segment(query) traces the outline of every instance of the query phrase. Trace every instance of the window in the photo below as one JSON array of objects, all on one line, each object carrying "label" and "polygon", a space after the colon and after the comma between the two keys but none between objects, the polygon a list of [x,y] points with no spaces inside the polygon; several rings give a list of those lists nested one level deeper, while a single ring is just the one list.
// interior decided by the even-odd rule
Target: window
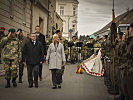
[{"label": "window", "polygon": [[75,25],[72,26],[75,27]]},{"label": "window", "polygon": [[76,14],[76,8],[74,6],[73,11],[73,16],[77,15]]},{"label": "window", "polygon": [[26,0],[22,0],[24,1],[23,10],[23,24],[26,24]]},{"label": "window", "polygon": [[41,33],[43,33],[43,25],[44,21],[40,16],[39,18],[39,24],[41,31],[40,29]]},{"label": "window", "polygon": [[60,6],[60,15],[64,15],[64,6]]}]

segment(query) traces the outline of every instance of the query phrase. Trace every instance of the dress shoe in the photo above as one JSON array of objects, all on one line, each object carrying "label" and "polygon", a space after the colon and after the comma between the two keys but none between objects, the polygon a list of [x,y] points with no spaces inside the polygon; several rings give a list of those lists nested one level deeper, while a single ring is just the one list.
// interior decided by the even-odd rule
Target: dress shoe
[{"label": "dress shoe", "polygon": [[57,87],[58,86],[53,86],[52,89],[56,89]]},{"label": "dress shoe", "polygon": [[17,87],[16,79],[14,79],[12,80],[13,86],[13,87]]},{"label": "dress shoe", "polygon": [[29,85],[28,88],[32,88],[33,86],[34,85]]},{"label": "dress shoe", "polygon": [[17,87],[17,83],[15,81],[13,84],[13,87]]},{"label": "dress shoe", "polygon": [[22,79],[19,79],[19,83],[22,83]]},{"label": "dress shoe", "polygon": [[42,81],[42,77],[39,77],[39,80]]},{"label": "dress shoe", "polygon": [[61,85],[58,85],[58,88],[61,88]]},{"label": "dress shoe", "polygon": [[38,82],[36,85],[35,83],[35,88],[38,88],[39,87]]}]

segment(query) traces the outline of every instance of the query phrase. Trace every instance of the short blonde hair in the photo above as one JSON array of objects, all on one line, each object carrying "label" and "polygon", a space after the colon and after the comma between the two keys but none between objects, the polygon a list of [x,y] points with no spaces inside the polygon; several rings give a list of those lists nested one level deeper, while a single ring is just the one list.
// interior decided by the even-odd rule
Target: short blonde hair
[{"label": "short blonde hair", "polygon": [[56,34],[54,34],[53,37],[53,39],[59,36]]}]

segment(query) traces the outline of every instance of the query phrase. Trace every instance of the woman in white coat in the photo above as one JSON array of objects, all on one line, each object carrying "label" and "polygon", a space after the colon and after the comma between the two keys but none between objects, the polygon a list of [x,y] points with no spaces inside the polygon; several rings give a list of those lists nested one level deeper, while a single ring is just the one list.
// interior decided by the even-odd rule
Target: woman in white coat
[{"label": "woman in white coat", "polygon": [[58,85],[58,88],[61,88],[61,79],[60,72],[62,64],[64,64],[65,66],[66,62],[65,56],[64,49],[63,45],[59,42],[59,38],[57,34],[56,34],[53,36],[54,42],[50,44],[47,52],[46,61],[46,63],[47,65],[49,60],[49,68],[51,71],[52,75],[52,79],[53,85],[52,89],[56,89]]}]

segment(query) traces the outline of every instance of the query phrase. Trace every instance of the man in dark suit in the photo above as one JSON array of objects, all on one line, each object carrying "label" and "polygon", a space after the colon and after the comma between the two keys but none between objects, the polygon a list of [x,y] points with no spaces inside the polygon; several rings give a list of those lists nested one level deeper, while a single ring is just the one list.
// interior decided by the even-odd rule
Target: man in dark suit
[{"label": "man in dark suit", "polygon": [[[37,40],[42,43],[44,51],[44,59],[46,56],[46,46],[45,37],[40,31],[40,27],[38,26],[36,26],[35,29],[36,32],[35,32],[37,35]],[[39,66],[39,76],[40,82],[42,79],[42,67],[43,67],[41,63]]]},{"label": "man in dark suit", "polygon": [[26,63],[27,67],[28,76],[29,88],[32,88],[33,86],[33,77],[34,75],[34,79],[35,87],[38,88],[38,75],[39,65],[42,64],[42,63],[44,59],[44,52],[43,48],[42,43],[37,40],[36,38],[36,34],[34,33],[32,33],[31,36],[31,40],[25,44],[22,55],[22,62],[25,63]]}]

